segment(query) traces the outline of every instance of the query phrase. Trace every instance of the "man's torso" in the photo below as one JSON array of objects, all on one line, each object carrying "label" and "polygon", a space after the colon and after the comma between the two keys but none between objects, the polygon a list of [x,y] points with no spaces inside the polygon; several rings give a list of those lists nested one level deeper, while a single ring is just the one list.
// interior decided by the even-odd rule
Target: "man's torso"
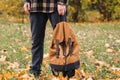
[{"label": "man's torso", "polygon": [[49,13],[54,12],[57,8],[57,1],[59,0],[30,0],[31,4],[31,8],[30,12],[40,12]]}]

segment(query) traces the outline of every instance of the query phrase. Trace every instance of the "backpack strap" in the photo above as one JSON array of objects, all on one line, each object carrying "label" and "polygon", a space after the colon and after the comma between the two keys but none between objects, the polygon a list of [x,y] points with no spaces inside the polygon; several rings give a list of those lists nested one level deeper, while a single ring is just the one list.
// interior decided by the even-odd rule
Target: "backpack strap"
[{"label": "backpack strap", "polygon": [[69,55],[72,56],[73,48],[72,50],[73,44],[71,41],[71,38],[68,38],[68,42],[69,50],[68,57]]},{"label": "backpack strap", "polygon": [[59,40],[56,40],[56,58],[59,58],[59,50],[60,52],[59,45]]}]

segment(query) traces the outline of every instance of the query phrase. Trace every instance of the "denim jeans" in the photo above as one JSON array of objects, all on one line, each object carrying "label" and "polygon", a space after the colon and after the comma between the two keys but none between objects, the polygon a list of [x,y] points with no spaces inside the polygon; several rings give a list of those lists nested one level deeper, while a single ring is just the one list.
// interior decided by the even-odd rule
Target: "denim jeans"
[{"label": "denim jeans", "polygon": [[32,63],[30,67],[30,72],[37,74],[40,74],[41,70],[42,60],[43,60],[44,46],[44,40],[45,34],[46,24],[48,20],[49,19],[51,23],[53,29],[55,28],[56,24],[60,22],[60,20],[64,21],[62,20],[66,21],[66,14],[63,16],[61,18],[57,11],[56,11],[52,13],[33,12],[31,12],[30,15],[31,33],[32,33],[32,46],[31,50],[32,56]]}]

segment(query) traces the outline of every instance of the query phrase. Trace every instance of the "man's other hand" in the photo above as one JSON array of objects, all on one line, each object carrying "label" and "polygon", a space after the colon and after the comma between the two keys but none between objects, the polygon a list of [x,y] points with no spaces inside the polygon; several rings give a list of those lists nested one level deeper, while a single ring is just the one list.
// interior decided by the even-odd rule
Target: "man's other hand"
[{"label": "man's other hand", "polygon": [[57,7],[59,15],[64,15],[66,12],[66,6],[64,5],[59,5],[59,3]]},{"label": "man's other hand", "polygon": [[29,2],[25,2],[23,7],[26,14],[30,14],[30,11],[29,13],[30,9],[30,3]]}]

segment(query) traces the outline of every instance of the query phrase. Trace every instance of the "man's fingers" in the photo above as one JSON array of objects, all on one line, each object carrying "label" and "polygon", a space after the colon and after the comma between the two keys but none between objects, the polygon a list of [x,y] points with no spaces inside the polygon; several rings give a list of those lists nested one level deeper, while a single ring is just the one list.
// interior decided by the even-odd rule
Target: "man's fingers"
[{"label": "man's fingers", "polygon": [[66,11],[64,10],[58,10],[59,15],[64,15]]},{"label": "man's fingers", "polygon": [[30,3],[25,3],[24,5],[24,9],[25,13],[29,14],[30,7]]},{"label": "man's fingers", "polygon": [[66,12],[66,6],[62,5],[58,5],[58,14],[60,15],[64,15]]},{"label": "man's fingers", "polygon": [[28,3],[28,10],[30,10],[30,3]]}]

